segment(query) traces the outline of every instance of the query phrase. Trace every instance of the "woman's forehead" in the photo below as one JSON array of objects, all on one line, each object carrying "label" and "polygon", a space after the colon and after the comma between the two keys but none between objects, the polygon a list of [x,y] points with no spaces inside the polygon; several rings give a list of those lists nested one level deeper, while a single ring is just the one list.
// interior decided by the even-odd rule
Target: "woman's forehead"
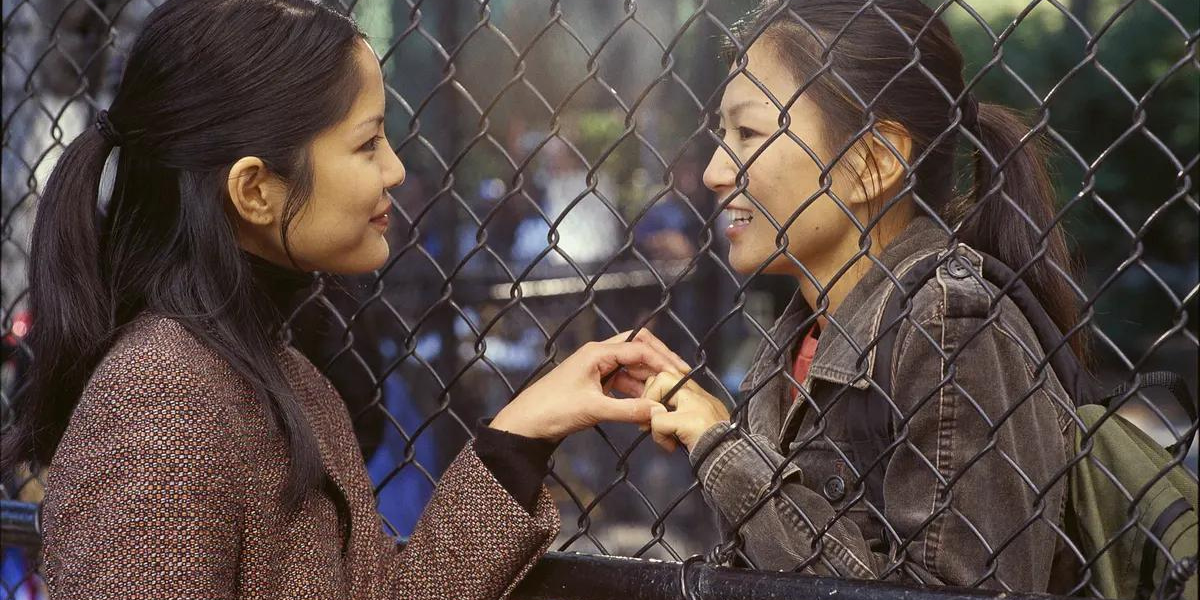
[{"label": "woman's forehead", "polygon": [[[774,51],[760,42],[751,47],[746,53],[747,63],[743,70],[736,65],[729,71],[736,74],[727,85],[722,101],[721,112],[732,117],[733,110],[758,112],[769,110],[777,113],[780,107],[786,104],[795,93],[797,86],[790,72],[776,56]],[[779,105],[772,101],[772,95]]]},{"label": "woman's forehead", "polygon": [[369,117],[382,112],[385,101],[382,77],[382,73],[374,52],[363,41],[356,55],[356,61],[359,87],[350,110],[350,119],[356,122],[363,118]]}]

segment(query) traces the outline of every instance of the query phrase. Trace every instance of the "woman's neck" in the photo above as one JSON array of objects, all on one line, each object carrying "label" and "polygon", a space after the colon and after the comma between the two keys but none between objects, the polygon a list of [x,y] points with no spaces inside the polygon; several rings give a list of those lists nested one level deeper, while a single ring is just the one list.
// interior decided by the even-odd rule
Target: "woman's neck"
[{"label": "woman's neck", "polygon": [[911,210],[901,210],[896,208],[883,218],[871,232],[871,244],[865,253],[860,254],[859,236],[855,228],[833,248],[815,261],[806,261],[806,265],[813,278],[803,274],[797,275],[800,291],[805,300],[818,316],[817,323],[822,330],[826,329],[829,315],[835,315],[851,292],[869,271],[884,249],[892,243],[913,219]]},{"label": "woman's neck", "polygon": [[287,319],[297,306],[301,294],[309,289],[314,281],[313,274],[276,264],[251,252],[243,250],[243,255],[249,266],[254,279],[254,283],[272,306],[281,319]]},{"label": "woman's neck", "polygon": [[[798,276],[800,293],[817,315],[817,323],[822,330],[827,329],[828,317],[836,314],[851,291],[869,270],[871,261],[865,254],[855,260],[853,252],[834,264],[809,267],[812,279],[805,275]],[[854,259],[853,264],[839,275],[846,263]]]}]

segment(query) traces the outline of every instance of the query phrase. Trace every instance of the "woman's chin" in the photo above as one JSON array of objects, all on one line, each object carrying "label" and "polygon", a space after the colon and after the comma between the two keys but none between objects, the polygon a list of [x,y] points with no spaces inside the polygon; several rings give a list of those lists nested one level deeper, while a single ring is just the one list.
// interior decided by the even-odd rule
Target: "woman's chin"
[{"label": "woman's chin", "polygon": [[774,250],[758,252],[749,251],[733,247],[730,251],[728,257],[730,267],[736,272],[742,275],[766,274],[771,275],[793,275],[792,262],[785,256],[775,255]]},{"label": "woman's chin", "polygon": [[750,275],[756,272],[761,265],[765,257],[755,257],[744,251],[740,251],[736,246],[730,248],[728,259],[731,268],[738,273],[744,275]]},{"label": "woman's chin", "polygon": [[390,256],[390,248],[388,242],[381,237],[379,244],[368,255],[364,257],[362,273],[369,273],[377,270],[386,265]]},{"label": "woman's chin", "polygon": [[340,275],[361,275],[371,273],[385,266],[390,255],[389,243],[381,236],[378,240],[374,240],[358,250],[339,257],[335,264],[331,264],[328,268],[318,270],[325,272]]}]

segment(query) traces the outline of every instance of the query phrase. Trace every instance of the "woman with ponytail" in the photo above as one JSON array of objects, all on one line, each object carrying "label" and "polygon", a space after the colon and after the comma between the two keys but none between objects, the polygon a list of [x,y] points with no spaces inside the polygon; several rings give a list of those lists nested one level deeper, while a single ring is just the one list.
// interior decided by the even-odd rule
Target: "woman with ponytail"
[{"label": "woman with ponytail", "polygon": [[[729,261],[742,274],[786,274],[797,278],[800,289],[760,347],[742,389],[746,399],[734,413],[698,386],[664,373],[647,386],[647,398],[669,402],[652,417],[654,440],[668,449],[686,446],[706,499],[720,515],[733,559],[763,569],[799,570],[813,574],[1029,591],[1062,591],[1074,584],[1064,512],[1072,403],[1052,370],[1039,368],[1046,357],[1023,311],[989,281],[982,270],[986,254],[1018,274],[1050,316],[1080,359],[1086,347],[1077,328],[1077,301],[1068,283],[1070,263],[1038,139],[1012,109],[978,102],[964,82],[962,56],[944,23],[919,0],[799,0],[766,2],[738,28],[714,137],[719,144],[703,177],[728,217]],[[928,256],[941,259],[932,276],[906,290],[900,280]],[[861,433],[879,405],[864,401],[872,393],[888,394],[882,433]],[[955,170],[959,153],[965,154],[975,186],[960,191]],[[882,323],[885,304],[899,294],[906,310],[898,323]],[[896,440],[872,461],[864,443],[877,435]],[[873,496],[866,470],[883,469],[881,493]],[[890,389],[873,379],[880,372],[890,373]],[[880,337],[893,331],[887,360]]]},{"label": "woman with ponytail", "polygon": [[[31,281],[33,371],[31,388],[14,403],[15,422],[4,435],[4,469],[29,461],[49,467],[42,515],[45,578],[54,599],[159,598],[322,598],[491,599],[506,596],[554,538],[560,517],[543,483],[549,454],[564,436],[602,421],[647,422],[651,403],[637,398],[648,375],[687,366],[650,335],[589,344],[513,399],[450,464],[404,549],[384,534],[347,409],[325,377],[281,337],[285,317],[316,271],[351,274],[380,269],[388,259],[389,188],[401,185],[406,171],[383,134],[385,95],[379,62],[352,21],[310,0],[169,0],[153,11],[134,45],[112,106],[67,147],[47,183],[34,228]],[[608,385],[636,399],[619,401],[606,395],[600,379],[616,371]],[[100,189],[106,163],[113,165],[111,191]]]}]

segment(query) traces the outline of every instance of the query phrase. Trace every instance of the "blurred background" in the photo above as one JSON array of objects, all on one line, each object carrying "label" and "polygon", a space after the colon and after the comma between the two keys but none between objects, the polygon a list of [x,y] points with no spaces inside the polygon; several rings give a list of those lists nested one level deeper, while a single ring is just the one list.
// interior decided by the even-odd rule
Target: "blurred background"
[{"label": "blurred background", "polygon": [[[645,324],[689,361],[704,367],[706,388],[732,401],[753,350],[795,287],[790,280],[764,277],[748,281],[729,270],[714,213],[715,199],[699,180],[715,145],[705,126],[727,68],[716,56],[729,28],[756,3],[746,0],[562,0],[437,1],[364,0],[341,5],[354,14],[380,56],[389,93],[387,132],[408,169],[408,181],[394,193],[400,218],[392,220],[393,261],[376,276],[324,280],[293,326],[294,340],[334,381],[347,399],[389,529],[407,535],[440,473],[482,417],[494,414],[530,378],[586,341]],[[1196,390],[1199,210],[1196,185],[1200,152],[1200,6],[1193,0],[975,0],[945,3],[943,14],[968,58],[968,79],[986,68],[974,93],[983,101],[1007,103],[1047,121],[1057,143],[1053,166],[1062,203],[1080,199],[1063,218],[1075,250],[1088,268],[1079,288],[1094,294],[1102,376],[1116,384],[1136,369],[1182,372]],[[41,190],[59,152],[109,101],[140,22],[156,3],[145,0],[3,0],[3,108],[0,328],[5,342],[0,405],[6,413],[30,358],[20,342],[31,321],[25,303],[30,230]],[[665,455],[631,427],[606,427],[570,438],[556,454],[552,489],[565,518],[557,549],[677,560],[712,547],[716,533],[683,454]],[[1171,436],[1166,420],[1187,421],[1151,399],[1128,407],[1126,415],[1165,440]],[[7,548],[3,570],[10,597],[37,592],[20,551]],[[37,501],[41,490],[35,473],[7,474],[0,497]]]}]

